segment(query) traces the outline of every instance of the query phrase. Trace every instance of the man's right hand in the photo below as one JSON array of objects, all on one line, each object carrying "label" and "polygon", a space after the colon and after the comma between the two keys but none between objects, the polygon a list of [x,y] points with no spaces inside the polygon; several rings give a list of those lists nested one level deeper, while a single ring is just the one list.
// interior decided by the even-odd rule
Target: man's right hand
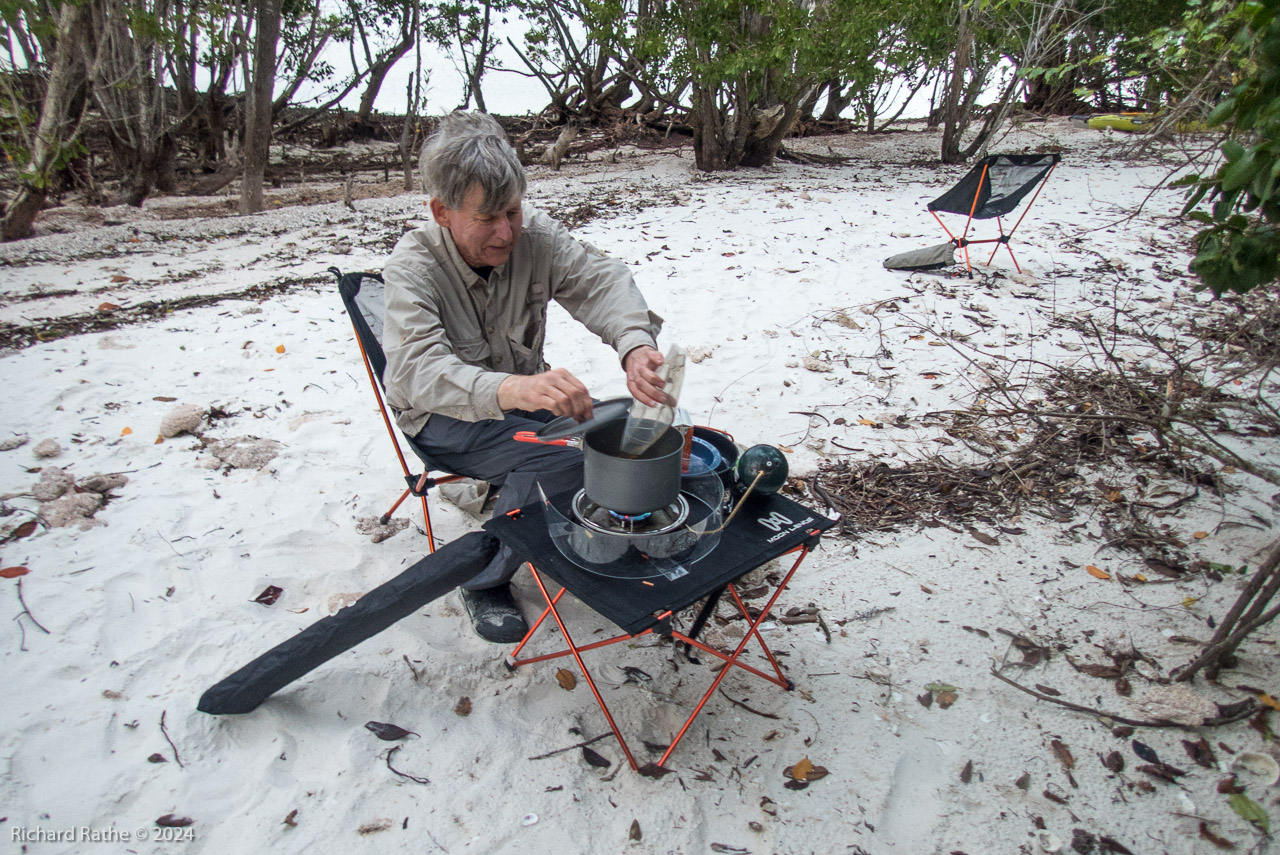
[{"label": "man's right hand", "polygon": [[535,375],[509,375],[498,387],[498,406],[505,411],[516,409],[532,412],[545,409],[558,416],[571,416],[581,423],[593,415],[592,397],[585,385],[565,369],[557,368]]}]

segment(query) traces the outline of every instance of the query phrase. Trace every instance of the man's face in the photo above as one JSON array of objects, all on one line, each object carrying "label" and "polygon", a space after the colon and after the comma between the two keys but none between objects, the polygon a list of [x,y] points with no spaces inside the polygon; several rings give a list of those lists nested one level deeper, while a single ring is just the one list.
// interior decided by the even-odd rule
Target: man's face
[{"label": "man's face", "polygon": [[447,208],[439,198],[431,198],[430,206],[433,217],[441,227],[449,229],[455,244],[464,260],[473,267],[496,267],[507,263],[522,227],[521,199],[517,197],[496,213],[480,213],[484,191],[477,183],[467,193],[460,209]]}]

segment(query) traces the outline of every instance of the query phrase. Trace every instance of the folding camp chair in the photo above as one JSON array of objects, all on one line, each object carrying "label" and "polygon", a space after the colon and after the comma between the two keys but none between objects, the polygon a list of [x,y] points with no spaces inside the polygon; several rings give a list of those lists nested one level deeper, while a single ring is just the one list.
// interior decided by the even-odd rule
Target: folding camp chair
[{"label": "folding camp chair", "polygon": [[427,455],[406,435],[405,440],[424,465],[424,471],[417,476],[412,473],[401,448],[396,429],[388,414],[383,395],[382,383],[386,365],[386,359],[381,342],[383,324],[384,290],[382,277],[376,273],[358,271],[344,274],[335,266],[328,269],[336,276],[343,303],[352,322],[365,367],[387,430],[402,468],[407,488],[389,510],[379,518],[384,525],[409,495],[413,495],[421,500],[429,551],[434,552],[435,546],[427,494],[430,489],[439,484],[460,480],[463,476],[448,474],[435,477],[429,475],[432,465]]},{"label": "folding camp chair", "polygon": [[[572,656],[592,692],[631,767],[647,775],[661,769],[729,673],[742,671],[790,691],[793,687],[759,631],[807,555],[835,522],[777,494],[749,496],[727,525],[717,546],[684,574],[655,573],[650,579],[605,577],[586,570],[564,557],[553,543],[543,505],[537,503],[492,519],[483,527],[526,560],[546,606],[507,661],[510,668]],[[701,650],[725,663],[655,764],[639,765],[583,658],[584,653],[654,633]],[[622,629],[623,634],[584,644],[576,643],[559,605],[566,591]],[[744,635],[729,654],[698,640],[699,633],[727,592],[745,621]],[[795,561],[774,587],[765,605],[758,610],[749,609],[734,586],[745,574],[775,558],[795,553]],[[550,616],[567,648],[550,653],[520,658],[522,652]],[[676,614],[702,601],[702,606],[686,633],[673,628]],[[758,647],[765,660],[758,668],[744,660],[746,651]],[[562,586],[557,593],[548,589],[548,579]]]},{"label": "folding camp chair", "polygon": [[[1050,174],[1060,161],[1060,153],[1038,155],[1005,154],[989,156],[980,161],[950,190],[928,204],[928,208],[955,246],[963,250],[967,269],[972,277],[972,271],[968,248],[969,244],[996,243],[986,264],[990,266],[1000,245],[1004,245],[1019,272],[1020,268],[1009,244],[1012,237],[1041,191]],[[969,239],[968,235],[972,220],[996,219],[999,231],[997,238]],[[967,216],[966,224],[959,237],[955,236],[938,215],[939,211]],[[1034,188],[1034,194],[1016,223],[1008,233],[1004,232],[1002,218],[1012,212]]]}]

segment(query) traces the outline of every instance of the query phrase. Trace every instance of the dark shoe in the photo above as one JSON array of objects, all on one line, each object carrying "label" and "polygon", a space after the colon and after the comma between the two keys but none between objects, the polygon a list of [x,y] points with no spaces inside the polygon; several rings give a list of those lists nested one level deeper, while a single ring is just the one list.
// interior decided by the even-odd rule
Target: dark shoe
[{"label": "dark shoe", "polygon": [[471,619],[474,631],[482,638],[492,643],[511,644],[519,642],[528,633],[528,626],[511,593],[509,584],[496,587],[478,590],[460,590],[463,602]]}]

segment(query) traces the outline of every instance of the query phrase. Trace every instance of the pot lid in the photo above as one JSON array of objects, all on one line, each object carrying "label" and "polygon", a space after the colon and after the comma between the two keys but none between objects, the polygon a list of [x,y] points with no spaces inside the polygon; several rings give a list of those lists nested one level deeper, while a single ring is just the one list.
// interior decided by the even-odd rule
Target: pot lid
[{"label": "pot lid", "polygon": [[633,402],[632,397],[626,396],[607,400],[593,405],[593,418],[580,423],[568,416],[558,418],[546,424],[535,433],[536,437],[541,440],[550,440],[561,439],[573,436],[583,436],[607,423],[627,417]]}]

